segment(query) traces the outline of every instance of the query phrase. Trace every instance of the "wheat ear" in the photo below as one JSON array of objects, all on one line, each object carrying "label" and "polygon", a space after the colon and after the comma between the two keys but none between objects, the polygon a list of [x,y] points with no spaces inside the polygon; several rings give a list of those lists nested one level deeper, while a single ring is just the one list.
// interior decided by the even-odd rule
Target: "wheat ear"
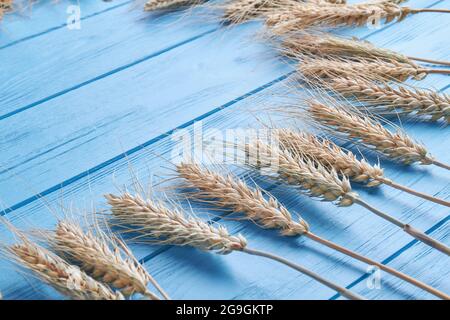
[{"label": "wheat ear", "polygon": [[335,58],[324,59],[324,58],[305,58],[297,65],[297,70],[306,78],[312,80],[319,78],[324,79],[328,79],[338,77],[353,76],[356,74],[363,74],[367,79],[388,81],[393,80],[402,82],[411,78],[415,80],[423,80],[428,74],[435,73],[450,73],[450,69],[429,69],[413,64],[407,63],[403,63],[393,60],[388,61],[378,60],[368,60],[352,61]]},{"label": "wheat ear", "polygon": [[122,294],[113,292],[110,288],[98,282],[76,267],[69,264],[61,258],[42,247],[34,243],[22,236],[20,236],[22,243],[13,245],[6,249],[11,256],[21,265],[30,270],[40,279],[51,286],[64,295],[72,299],[79,300],[124,300]]},{"label": "wheat ear", "polygon": [[[79,265],[81,269],[94,278],[120,290],[124,296],[129,296],[138,293],[143,295],[153,300],[160,300],[157,296],[146,288],[149,282],[155,284],[156,282],[146,270],[137,261],[123,243],[118,244],[116,240],[108,239],[106,235],[97,236],[91,231],[84,232],[78,224],[70,221],[60,221],[57,226],[53,237],[49,239],[52,246],[57,252]],[[161,290],[161,294],[168,300],[167,294]],[[123,251],[120,247],[124,248],[126,252],[125,257]],[[157,284],[156,288],[161,288]]]},{"label": "wheat ear", "polygon": [[379,47],[367,41],[360,40],[355,38],[350,39],[326,33],[301,32],[286,36],[281,43],[282,53],[288,56],[293,57],[304,55],[328,57],[331,56],[340,57],[376,59],[382,60],[390,62],[395,61],[412,65],[414,67],[419,67],[413,60],[436,64],[446,65],[450,65],[450,62],[411,57],[405,55],[401,53],[385,48]]},{"label": "wheat ear", "polygon": [[450,207],[450,202],[411,189],[405,186],[396,183],[384,176],[383,169],[378,165],[371,165],[365,160],[358,160],[356,156],[350,151],[345,151],[330,140],[318,137],[309,133],[303,132],[298,132],[287,129],[281,129],[276,131],[281,144],[294,154],[302,154],[306,156],[310,156],[312,160],[318,160],[323,166],[328,166],[348,177],[353,181],[366,184],[365,185],[370,187],[384,184],[438,204]]},{"label": "wheat ear", "polygon": [[362,297],[353,293],[348,290],[329,281],[302,266],[293,263],[281,257],[268,253],[253,249],[248,248],[246,239],[242,235],[234,236],[230,235],[225,227],[221,226],[217,227],[206,223],[195,217],[187,217],[180,210],[169,208],[160,202],[157,203],[150,200],[143,200],[139,195],[135,196],[126,193],[120,196],[106,195],[106,199],[111,206],[111,210],[115,220],[117,220],[119,225],[130,226],[134,228],[137,233],[157,239],[160,238],[160,243],[183,246],[190,246],[207,251],[214,251],[221,254],[227,254],[233,251],[240,251],[252,255],[260,256],[277,261],[298,271],[335,290],[344,296],[350,299],[361,300]]},{"label": "wheat ear", "polygon": [[328,201],[335,201],[339,205],[344,206],[348,206],[355,203],[360,205],[380,217],[397,226],[418,240],[450,256],[450,248],[438,241],[428,236],[423,232],[414,228],[392,216],[379,210],[367,203],[356,193],[352,191],[349,181],[345,176],[340,179],[336,171],[332,168],[328,169],[316,161],[310,160],[302,154],[292,155],[288,151],[278,147],[267,144],[258,139],[254,141],[243,145],[237,145],[240,149],[245,151],[249,157],[258,155],[258,161],[254,163],[247,161],[243,164],[257,169],[264,168],[264,174],[277,178],[301,189],[311,196]]},{"label": "wheat ear", "polygon": [[379,122],[374,119],[364,115],[356,113],[345,108],[339,107],[330,107],[322,103],[315,101],[309,102],[308,113],[312,119],[325,129],[347,138],[381,154],[393,160],[406,165],[417,163],[425,165],[433,164],[441,167],[450,170],[450,166],[439,161],[431,157],[424,146],[416,142],[405,133],[399,130],[393,133],[388,130]]},{"label": "wheat ear", "polygon": [[187,6],[198,4],[202,2],[201,0],[150,0],[145,3],[144,7],[144,11],[150,12],[151,11],[165,10],[169,10]]},{"label": "wheat ear", "polygon": [[324,84],[345,97],[354,97],[365,104],[363,105],[372,112],[382,114],[392,113],[404,115],[411,115],[426,116],[432,121],[443,119],[450,124],[450,96],[433,91],[415,88],[411,89],[403,86],[395,87],[388,84],[379,84],[357,77],[338,77],[325,82]]},{"label": "wheat ear", "polygon": [[221,175],[197,164],[181,164],[176,166],[178,174],[187,181],[187,186],[200,190],[194,194],[200,199],[210,199],[215,206],[230,209],[236,212],[244,213],[248,220],[252,221],[260,227],[268,229],[280,229],[282,235],[289,236],[304,235],[312,240],[351,257],[370,265],[374,265],[387,272],[443,299],[450,299],[448,295],[432,287],[394,269],[372,260],[337,244],[322,238],[311,232],[308,225],[305,220],[294,221],[290,212],[273,197],[267,194],[265,199],[260,188],[252,189],[243,181],[229,174],[225,175]]},{"label": "wheat ear", "polygon": [[230,208],[237,212],[243,212],[249,220],[255,221],[259,225],[264,228],[271,229],[281,229],[281,234],[286,236],[293,235],[298,235],[307,232],[309,228],[307,223],[303,220],[295,221],[287,210],[272,197],[267,200],[265,199],[261,190],[249,188],[244,182],[229,175],[224,176],[196,164],[180,163],[176,168],[178,175],[183,178],[188,182],[188,187],[200,188],[201,192],[196,192],[196,196],[205,199],[214,199],[214,205],[225,208]]},{"label": "wheat ear", "polygon": [[410,15],[423,12],[434,12],[449,13],[450,10],[442,9],[415,9],[400,6],[394,3],[386,2],[357,4],[351,5],[330,5],[307,3],[308,4],[296,3],[295,5],[287,6],[276,13],[267,15],[266,25],[270,27],[276,34],[283,34],[304,29],[309,27],[316,26],[336,27],[345,26],[362,26],[368,24],[373,24],[382,19],[387,23],[395,20],[398,22]]}]

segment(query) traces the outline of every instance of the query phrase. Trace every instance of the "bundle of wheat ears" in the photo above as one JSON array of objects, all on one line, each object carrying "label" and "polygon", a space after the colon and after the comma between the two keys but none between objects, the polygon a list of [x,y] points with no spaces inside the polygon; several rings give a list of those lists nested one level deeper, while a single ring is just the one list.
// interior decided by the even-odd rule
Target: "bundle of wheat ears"
[{"label": "bundle of wheat ears", "polygon": [[253,255],[264,257],[281,263],[305,275],[334,290],[349,299],[360,300],[364,298],[328,280],[304,267],[273,254],[253,249],[247,247],[247,240],[241,235],[230,235],[226,227],[206,223],[193,215],[188,216],[179,209],[169,207],[162,202],[145,199],[138,195],[134,196],[128,193],[117,196],[110,194],[105,196],[111,208],[113,225],[132,228],[140,237],[147,237],[161,244],[168,244],[182,246],[191,246],[204,251],[212,251],[221,254],[228,254],[234,251],[238,251]]},{"label": "bundle of wheat ears", "polygon": [[181,186],[197,189],[193,196],[204,201],[208,201],[212,204],[219,207],[231,210],[235,212],[244,214],[247,219],[266,229],[280,229],[280,233],[285,236],[291,236],[304,235],[310,239],[370,265],[374,265],[391,274],[431,293],[440,298],[449,300],[450,296],[394,269],[377,262],[325,239],[311,232],[310,228],[304,219],[294,220],[291,213],[272,196],[266,193],[258,187],[252,188],[240,179],[235,177],[231,174],[223,175],[213,171],[194,163],[182,163],[176,166],[177,174],[187,182]]},{"label": "bundle of wheat ears", "polygon": [[318,161],[312,160],[301,153],[293,153],[294,149],[288,146],[280,147],[266,143],[259,139],[255,139],[249,143],[239,144],[237,146],[240,150],[244,150],[247,157],[255,157],[257,154],[257,161],[248,161],[245,159],[241,159],[242,164],[251,168],[259,170],[265,168],[259,172],[269,177],[275,178],[288,184],[297,187],[304,193],[314,198],[324,201],[334,202],[340,206],[349,206],[353,204],[358,204],[380,217],[395,225],[416,239],[450,256],[450,248],[444,244],[428,236],[422,231],[418,230],[394,217],[377,209],[366,202],[355,192],[352,189],[349,181],[346,176],[339,177],[337,171],[332,167],[327,167],[323,165]]},{"label": "bundle of wheat ears", "polygon": [[364,3],[349,5],[339,5],[322,3],[303,3],[295,1],[291,1],[269,11],[265,15],[266,25],[276,34],[284,34],[304,29],[315,26],[336,27],[345,26],[352,26],[375,25],[382,21],[386,23],[393,21],[400,21],[413,14],[428,12],[443,13],[450,13],[450,10],[429,8],[419,9],[415,9],[401,6],[393,1],[383,1]]}]

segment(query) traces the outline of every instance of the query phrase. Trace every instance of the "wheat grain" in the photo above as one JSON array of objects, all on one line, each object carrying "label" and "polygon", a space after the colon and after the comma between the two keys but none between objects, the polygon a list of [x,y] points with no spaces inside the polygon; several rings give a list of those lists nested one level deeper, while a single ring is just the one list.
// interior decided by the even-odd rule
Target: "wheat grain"
[{"label": "wheat grain", "polygon": [[101,237],[96,235],[91,231],[84,232],[78,224],[68,221],[60,221],[57,226],[53,238],[49,239],[54,249],[59,253],[67,257],[81,267],[81,269],[94,278],[120,290],[126,296],[130,296],[136,293],[139,293],[148,297],[153,300],[158,300],[158,297],[147,289],[148,283],[153,280],[150,275],[137,261],[127,249],[125,254],[119,247],[116,240],[114,241],[105,235]]},{"label": "wheat grain", "polygon": [[168,208],[160,202],[155,202],[148,199],[144,200],[138,195],[134,196],[128,193],[123,194],[119,196],[110,194],[105,196],[111,207],[114,219],[119,225],[124,226],[128,225],[134,227],[138,233],[142,233],[152,238],[161,239],[159,242],[182,246],[189,245],[205,251],[215,251],[221,254],[227,254],[234,250],[242,250],[246,245],[246,240],[241,235],[235,236],[230,236],[223,226],[215,227],[192,217],[186,217],[182,212],[175,208]]},{"label": "wheat grain", "polygon": [[324,128],[331,130],[333,132],[346,137],[386,156],[391,159],[407,165],[415,163],[420,163],[426,165],[433,163],[433,160],[424,146],[416,142],[405,133],[399,130],[393,133],[388,130],[380,123],[374,119],[351,111],[347,108],[341,107],[331,107],[317,101],[311,101],[308,105],[308,112],[312,119]]},{"label": "wheat grain", "polygon": [[396,88],[388,84],[381,85],[358,77],[341,77],[334,78],[329,81],[325,82],[326,85],[345,97],[355,97],[361,102],[372,112],[383,114],[395,112],[395,114],[424,116],[432,121],[443,119],[448,123],[450,122],[450,96],[429,90],[413,88],[412,90],[402,86]]},{"label": "wheat grain", "polygon": [[115,293],[108,287],[98,282],[77,268],[68,264],[67,262],[50,252],[46,249],[30,241],[22,236],[22,243],[13,245],[6,249],[15,260],[21,265],[32,271],[40,279],[71,299],[82,300],[123,300],[123,296],[119,293]]},{"label": "wheat grain", "polygon": [[302,234],[308,231],[308,225],[304,220],[294,221],[288,210],[272,197],[266,200],[260,188],[252,189],[241,180],[230,175],[223,176],[197,164],[182,164],[177,165],[176,169],[180,177],[184,178],[188,182],[188,186],[197,188],[202,191],[196,192],[196,196],[205,199],[214,199],[213,203],[217,206],[227,208],[231,208],[236,212],[244,213],[248,219],[256,222],[264,228],[273,229],[281,229],[282,235],[297,235]]}]

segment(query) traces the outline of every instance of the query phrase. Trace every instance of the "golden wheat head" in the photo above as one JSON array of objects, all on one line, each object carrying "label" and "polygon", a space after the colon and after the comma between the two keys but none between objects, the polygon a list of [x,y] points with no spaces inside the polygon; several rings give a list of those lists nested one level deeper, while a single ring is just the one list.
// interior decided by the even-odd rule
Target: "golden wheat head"
[{"label": "golden wheat head", "polygon": [[148,291],[147,286],[151,277],[143,267],[131,255],[130,251],[126,249],[126,255],[117,243],[118,240],[113,241],[104,234],[100,236],[95,235],[92,231],[83,231],[78,224],[67,220],[59,222],[53,236],[50,241],[55,251],[66,257],[77,264],[84,271],[92,277],[100,281],[120,290],[126,296],[130,296],[137,293],[147,296],[154,300],[157,296]]},{"label": "golden wheat head", "polygon": [[415,163],[427,164],[431,164],[432,160],[424,146],[416,142],[405,133],[399,130],[393,133],[388,130],[380,123],[374,119],[364,115],[352,111],[348,108],[340,107],[331,107],[323,103],[316,101],[310,101],[308,105],[308,112],[311,118],[321,126],[341,136],[346,137],[351,140],[380,153],[393,160],[407,165]]},{"label": "golden wheat head", "polygon": [[68,264],[66,261],[42,247],[22,237],[22,243],[13,245],[6,249],[9,253],[18,264],[30,270],[40,279],[51,286],[64,295],[72,299],[81,300],[123,300],[123,296],[119,293],[115,293],[108,287],[98,282],[76,267]]},{"label": "golden wheat head", "polygon": [[160,243],[183,246],[191,246],[203,250],[210,250],[222,254],[227,254],[234,250],[242,250],[246,245],[246,240],[240,235],[234,236],[230,235],[225,227],[221,226],[216,227],[210,224],[204,222],[194,217],[188,217],[179,210],[174,208],[168,208],[161,202],[155,202],[149,199],[145,200],[138,195],[134,196],[127,193],[118,196],[110,194],[105,196],[113,214],[114,222],[121,226],[130,226],[139,234],[153,238],[158,239]]},{"label": "golden wheat head", "polygon": [[264,228],[271,229],[281,229],[282,235],[299,235],[307,232],[309,228],[306,222],[302,220],[298,221],[294,221],[289,211],[270,195],[267,201],[260,188],[252,189],[246,183],[230,174],[225,175],[221,175],[197,164],[181,164],[177,165],[176,169],[180,177],[185,179],[188,187],[193,187],[201,190],[195,195],[202,199],[209,199],[214,205],[225,208],[231,209],[236,212],[244,213],[248,219],[255,222]]}]

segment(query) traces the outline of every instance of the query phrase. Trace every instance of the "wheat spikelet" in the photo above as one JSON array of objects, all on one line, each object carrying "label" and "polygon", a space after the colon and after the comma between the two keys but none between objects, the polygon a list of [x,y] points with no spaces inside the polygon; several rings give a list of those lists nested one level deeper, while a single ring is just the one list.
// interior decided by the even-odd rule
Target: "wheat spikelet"
[{"label": "wheat spikelet", "polygon": [[221,175],[197,164],[181,164],[176,166],[177,173],[188,182],[187,186],[197,188],[201,191],[196,193],[196,196],[205,199],[214,199],[213,203],[217,206],[232,209],[236,212],[241,212],[245,214],[247,218],[258,223],[261,227],[269,229],[281,229],[282,235],[297,235],[302,234],[308,231],[308,225],[304,220],[294,221],[289,211],[271,196],[266,201],[260,188],[252,189],[240,179],[234,177],[230,174],[226,175]]},{"label": "wheat spikelet", "polygon": [[355,39],[348,39],[326,33],[319,33],[303,32],[287,36],[282,41],[281,46],[283,49],[283,53],[291,57],[295,57],[308,55],[312,57],[316,56],[327,57],[331,56],[340,57],[377,59],[389,62],[394,61],[401,63],[409,64],[416,68],[420,67],[405,55],[385,48],[378,47],[367,41],[363,41]]},{"label": "wheat spikelet", "polygon": [[419,144],[403,132],[398,130],[397,132],[393,133],[386,129],[376,120],[341,107],[330,107],[317,101],[311,101],[308,105],[308,111],[311,118],[323,127],[357,142],[382,154],[391,159],[407,165],[415,163],[420,163],[425,165],[433,163],[433,159],[429,155],[426,149],[423,145]]},{"label": "wheat spikelet", "polygon": [[309,133],[303,132],[298,132],[287,129],[279,129],[277,132],[280,143],[294,154],[302,154],[307,157],[310,156],[312,160],[318,160],[323,166],[328,166],[348,177],[355,182],[364,183],[368,186],[378,186],[383,182],[379,181],[384,178],[383,169],[378,165],[371,165],[365,160],[358,160],[356,156],[350,151],[345,151],[330,140],[321,138]]},{"label": "wheat spikelet", "polygon": [[115,293],[108,287],[98,282],[77,268],[68,264],[67,262],[42,247],[33,243],[24,237],[21,237],[23,243],[12,245],[6,249],[13,258],[21,265],[35,273],[40,279],[53,287],[61,293],[72,299],[81,300],[123,300],[123,296],[119,293]]},{"label": "wheat spikelet", "polygon": [[390,1],[379,2],[348,5],[328,5],[308,3],[304,4],[298,3],[294,5],[286,6],[283,10],[267,15],[266,25],[270,27],[276,34],[281,34],[301,30],[308,27],[317,26],[337,27],[342,26],[361,26],[367,24],[373,24],[380,20],[384,20],[386,24],[395,20],[399,22],[409,15],[421,12],[425,12],[426,9],[413,9],[406,7],[402,7]]},{"label": "wheat spikelet", "polygon": [[395,114],[412,114],[422,116],[427,116],[432,122],[443,118],[448,124],[450,121],[450,96],[429,90],[419,89],[409,89],[402,86],[395,88],[388,84],[381,85],[361,78],[353,77],[338,77],[326,82],[326,85],[345,97],[354,97],[365,104],[365,106],[372,112],[385,114],[391,112],[395,112]]},{"label": "wheat spikelet", "polygon": [[113,214],[114,219],[120,226],[131,226],[135,228],[138,233],[161,240],[160,242],[175,245],[184,246],[189,245],[205,251],[215,251],[221,254],[227,254],[234,250],[242,250],[246,245],[246,240],[241,235],[235,236],[229,235],[227,230],[221,226],[217,228],[202,221],[191,217],[186,217],[183,213],[176,209],[169,209],[160,202],[155,202],[148,199],[144,200],[138,195],[135,196],[125,193],[119,196],[109,194],[105,196]]},{"label": "wheat spikelet", "polygon": [[402,82],[412,78],[416,80],[422,80],[431,70],[419,66],[415,66],[408,63],[401,63],[393,60],[389,61],[374,60],[372,61],[346,61],[341,59],[305,58],[298,65],[297,69],[304,77],[310,80],[318,79],[326,79],[347,76],[352,76],[356,74],[362,74],[368,79],[383,81],[394,80]]},{"label": "wheat spikelet", "polygon": [[259,155],[258,162],[255,164],[248,162],[245,164],[257,169],[264,168],[265,174],[277,177],[289,184],[297,186],[309,195],[327,201],[336,201],[339,206],[348,206],[353,203],[353,199],[358,196],[351,190],[350,183],[346,177],[340,179],[337,173],[334,169],[328,169],[321,165],[301,155],[293,156],[288,151],[278,147],[267,144],[260,140],[256,139],[250,143],[238,147],[243,148],[248,155]]},{"label": "wheat spikelet", "polygon": [[68,221],[60,221],[57,226],[53,237],[49,239],[54,249],[81,267],[81,269],[94,278],[113,287],[118,289],[126,296],[130,296],[136,293],[139,293],[148,297],[153,300],[159,300],[158,297],[147,289],[148,283],[154,280],[147,272],[136,260],[127,249],[125,254],[120,250],[116,240],[107,239],[105,234],[103,237],[97,236],[91,231],[84,232],[78,224]]},{"label": "wheat spikelet", "polygon": [[174,9],[187,6],[199,4],[199,3],[204,2],[201,0],[150,0],[144,4],[144,11],[148,11],[167,10]]}]

